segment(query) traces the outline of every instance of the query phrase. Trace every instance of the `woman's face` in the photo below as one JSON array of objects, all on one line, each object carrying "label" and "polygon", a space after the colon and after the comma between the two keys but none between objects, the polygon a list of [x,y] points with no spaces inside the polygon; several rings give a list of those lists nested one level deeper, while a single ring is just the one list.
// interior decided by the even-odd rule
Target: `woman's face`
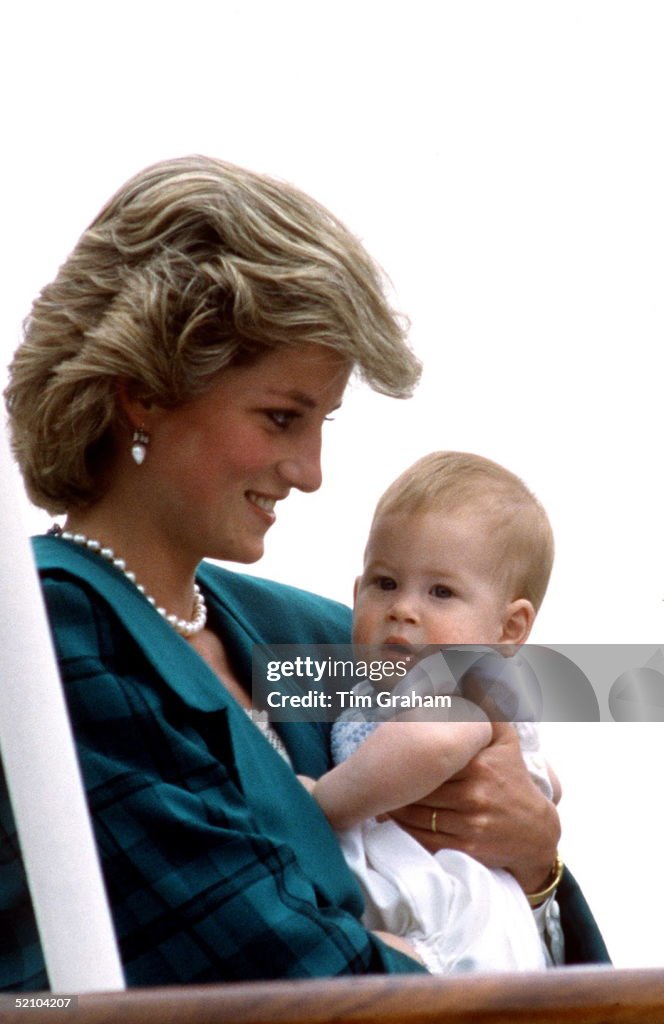
[{"label": "woman's face", "polygon": [[309,493],[321,485],[320,459],[323,422],[340,405],[351,369],[347,361],[332,351],[313,344],[273,351],[252,365],[223,370],[205,394],[173,410],[151,407],[145,420],[152,438],[144,465],[131,469],[142,476],[142,493],[152,522],[166,542],[199,561],[202,556],[249,563],[263,555],[265,533],[276,520],[275,503],[286,498],[293,487]]}]

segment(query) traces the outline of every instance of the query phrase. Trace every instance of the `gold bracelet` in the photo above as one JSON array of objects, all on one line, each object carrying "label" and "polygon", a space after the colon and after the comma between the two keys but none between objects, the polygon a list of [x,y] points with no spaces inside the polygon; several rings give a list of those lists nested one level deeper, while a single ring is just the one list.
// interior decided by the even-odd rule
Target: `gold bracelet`
[{"label": "gold bracelet", "polygon": [[545,888],[540,891],[534,893],[526,894],[526,897],[530,906],[535,907],[542,903],[555,892],[560,882],[564,868],[563,862],[559,854],[557,853],[550,875],[550,881]]}]

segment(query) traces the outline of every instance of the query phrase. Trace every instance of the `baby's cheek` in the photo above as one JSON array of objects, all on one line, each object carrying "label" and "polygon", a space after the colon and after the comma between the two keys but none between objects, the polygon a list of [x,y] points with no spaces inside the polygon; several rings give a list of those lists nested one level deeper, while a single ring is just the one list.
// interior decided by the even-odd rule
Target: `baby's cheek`
[{"label": "baby's cheek", "polygon": [[353,617],[352,638],[355,644],[370,643],[373,639],[373,629],[375,624],[376,616],[375,612],[372,608],[367,606],[367,602],[360,597],[355,606]]}]

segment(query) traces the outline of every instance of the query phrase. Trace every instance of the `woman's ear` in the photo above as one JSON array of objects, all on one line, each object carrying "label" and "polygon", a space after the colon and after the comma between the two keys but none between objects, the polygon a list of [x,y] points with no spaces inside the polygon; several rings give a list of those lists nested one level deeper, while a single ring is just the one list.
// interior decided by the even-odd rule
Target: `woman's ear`
[{"label": "woman's ear", "polygon": [[503,621],[503,630],[500,643],[511,644],[517,647],[525,643],[530,633],[535,617],[535,609],[530,601],[522,598],[511,602],[505,610]]},{"label": "woman's ear", "polygon": [[152,403],[138,397],[135,387],[130,381],[124,378],[116,378],[116,392],[119,405],[123,412],[132,431],[138,429],[144,428],[146,423]]}]

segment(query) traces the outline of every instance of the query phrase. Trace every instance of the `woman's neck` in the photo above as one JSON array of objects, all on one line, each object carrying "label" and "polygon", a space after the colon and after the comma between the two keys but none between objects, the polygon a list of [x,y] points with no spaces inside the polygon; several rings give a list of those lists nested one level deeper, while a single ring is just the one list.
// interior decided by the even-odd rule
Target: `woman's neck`
[{"label": "woman's neck", "polygon": [[128,514],[126,508],[119,510],[109,507],[109,503],[103,501],[88,509],[70,511],[63,528],[73,534],[80,533],[113,549],[115,556],[124,560],[127,569],[135,575],[137,581],[159,604],[178,616],[187,619],[191,616],[194,580],[198,558],[178,550],[175,544],[151,525],[139,514]]}]

